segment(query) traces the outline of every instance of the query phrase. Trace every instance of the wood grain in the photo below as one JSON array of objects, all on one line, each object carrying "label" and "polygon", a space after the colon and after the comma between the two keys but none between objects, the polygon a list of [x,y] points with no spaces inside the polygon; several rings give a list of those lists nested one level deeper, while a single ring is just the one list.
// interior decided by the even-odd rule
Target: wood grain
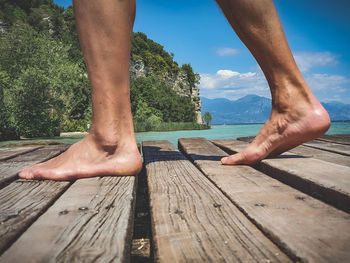
[{"label": "wood grain", "polygon": [[17,174],[22,170],[27,167],[31,166],[37,163],[46,161],[58,155],[67,149],[70,145],[57,145],[53,146],[48,146],[38,149],[34,151],[25,153],[13,158],[8,160],[0,161],[0,186],[17,178]]},{"label": "wood grain", "polygon": [[[350,167],[335,164],[311,158],[295,155],[289,152],[287,152],[277,157],[263,160],[254,166],[257,169],[273,177],[274,178],[318,199],[319,199],[347,212],[350,212]],[[235,153],[242,150],[247,144],[241,141],[229,140],[214,140],[213,142],[229,154]]]},{"label": "wood grain", "polygon": [[338,134],[334,135],[324,135],[317,139],[318,140],[332,142],[341,144],[350,145],[350,134]]},{"label": "wood grain", "polygon": [[249,166],[242,165],[236,166],[222,166],[219,159],[227,154],[220,149],[204,139],[199,138],[179,139],[179,146],[183,151],[201,170],[207,176],[261,229],[281,247],[298,259],[304,262],[347,262],[350,257],[350,216],[346,213],[336,209],[298,191],[260,172]]},{"label": "wood grain", "polygon": [[[331,152],[318,149],[309,147],[302,145],[300,145],[296,147],[287,152],[306,157],[310,157],[332,163],[350,167],[350,158],[347,156]],[[247,145],[248,144],[244,143],[240,144],[237,142],[239,141],[235,142],[236,147],[238,147],[239,146],[242,151]],[[242,142],[250,142],[252,141],[254,137],[242,137]],[[215,143],[216,139],[212,141]],[[218,142],[220,141],[219,139]]]},{"label": "wood grain", "polygon": [[123,262],[128,261],[132,235],[132,224],[136,182],[136,177],[102,177],[77,180],[54,204],[1,256],[0,262],[22,262],[25,257],[31,262]]},{"label": "wood grain", "polygon": [[[333,135],[324,135],[314,140],[315,141],[322,141],[335,143],[347,145],[350,145],[350,134],[335,134]],[[238,137],[237,140],[248,142],[251,142],[254,138],[256,136],[248,136],[246,137]]]},{"label": "wood grain", "polygon": [[150,197],[151,217],[153,233],[154,254],[157,262],[290,262],[289,258],[281,251],[252,224],[225,195],[221,192],[192,164],[171,144],[166,141],[143,142],[143,153],[147,174]]},{"label": "wood grain", "polygon": [[305,146],[313,148],[327,151],[331,152],[336,153],[347,156],[350,156],[350,145],[346,145],[335,143],[317,140],[315,140],[302,144]]},{"label": "wood grain", "polygon": [[42,147],[17,147],[15,148],[3,150],[1,148],[0,153],[0,161],[6,160],[12,158],[13,158],[21,154],[27,153],[35,150],[40,148]]},{"label": "wood grain", "polygon": [[290,150],[289,152],[294,154],[303,156],[308,157],[310,157],[332,163],[350,167],[350,160],[349,156],[347,156],[331,152],[318,149],[309,147],[302,145],[300,145]]},{"label": "wood grain", "polygon": [[[338,164],[342,165],[349,166],[350,146],[350,135],[323,135],[322,137],[306,143],[288,151],[297,154],[306,155],[310,155],[314,158]],[[240,137],[236,140],[247,142],[252,142],[255,136],[249,136],[247,137]]]},{"label": "wood grain", "polygon": [[0,190],[0,252],[7,248],[28,226],[48,208],[69,185],[69,182],[37,181],[17,180]]}]

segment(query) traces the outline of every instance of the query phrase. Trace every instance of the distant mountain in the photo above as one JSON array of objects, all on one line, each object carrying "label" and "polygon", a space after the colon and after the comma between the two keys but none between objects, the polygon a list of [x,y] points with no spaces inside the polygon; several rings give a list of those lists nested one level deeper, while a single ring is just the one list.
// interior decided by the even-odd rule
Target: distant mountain
[{"label": "distant mountain", "polygon": [[350,105],[338,102],[330,102],[326,103],[321,103],[328,112],[332,121],[339,121],[346,120],[350,120]]},{"label": "distant mountain", "polygon": [[[264,123],[269,118],[271,109],[271,99],[254,95],[248,95],[246,96],[234,101],[223,98],[209,99],[201,96],[202,106],[202,113],[210,112],[213,118],[212,124],[226,124],[249,123]],[[323,105],[329,113],[332,121],[346,120],[350,120],[350,105],[337,102],[330,102],[328,103],[322,103]]]}]

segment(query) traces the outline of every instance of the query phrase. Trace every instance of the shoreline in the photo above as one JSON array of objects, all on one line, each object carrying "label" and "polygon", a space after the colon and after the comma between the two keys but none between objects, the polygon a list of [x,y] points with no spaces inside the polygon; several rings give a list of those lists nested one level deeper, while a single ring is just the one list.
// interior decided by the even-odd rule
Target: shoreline
[{"label": "shoreline", "polygon": [[[177,146],[177,138],[194,137],[201,137],[209,139],[234,139],[238,137],[253,136],[257,134],[260,129],[262,124],[238,124],[234,125],[212,125],[210,129],[194,130],[196,129],[185,130],[159,131],[137,132],[134,134],[138,143],[149,140],[167,140]],[[72,144],[80,140],[89,133],[86,132],[67,132],[63,133],[62,132],[60,137],[45,137],[28,139],[0,141],[0,150],[4,150],[6,148],[33,146],[60,144]],[[326,134],[350,134],[350,122],[332,122],[331,127]]]}]

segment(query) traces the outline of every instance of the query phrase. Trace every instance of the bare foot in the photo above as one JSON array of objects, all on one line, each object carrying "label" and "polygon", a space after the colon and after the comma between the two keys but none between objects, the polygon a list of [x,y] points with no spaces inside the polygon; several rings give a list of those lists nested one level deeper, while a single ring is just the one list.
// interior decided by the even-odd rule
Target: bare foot
[{"label": "bare foot", "polygon": [[113,146],[104,147],[99,144],[93,135],[89,134],[87,137],[71,146],[67,151],[56,157],[46,162],[35,165],[22,171],[19,175],[20,178],[29,179],[72,180],[82,178],[100,176],[122,176],[135,175],[139,173],[142,167],[142,160],[135,142],[120,144]]},{"label": "bare foot", "polygon": [[329,115],[313,95],[310,102],[300,102],[292,101],[296,105],[292,105],[282,113],[273,109],[270,118],[261,129],[253,142],[246,147],[242,152],[221,159],[222,164],[253,164],[263,159],[268,156],[276,156],[301,144],[314,139],[324,134],[328,129],[330,125]]}]

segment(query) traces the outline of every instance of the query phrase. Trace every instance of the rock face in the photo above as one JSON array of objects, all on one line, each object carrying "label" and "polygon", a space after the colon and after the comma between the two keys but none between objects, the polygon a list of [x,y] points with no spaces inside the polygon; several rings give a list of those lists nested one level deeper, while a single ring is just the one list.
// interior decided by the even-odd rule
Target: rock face
[{"label": "rock face", "polygon": [[[172,76],[166,73],[159,77],[167,83],[178,95],[186,97],[190,97],[192,102],[195,107],[196,114],[197,118],[197,123],[202,124],[201,101],[199,95],[199,88],[197,87],[191,88],[186,75],[183,71],[180,71]],[[131,79],[135,79],[141,77],[146,77],[153,73],[154,74],[152,68],[146,67],[144,62],[140,59],[136,60],[132,58],[130,60],[130,65],[129,70]]]}]

